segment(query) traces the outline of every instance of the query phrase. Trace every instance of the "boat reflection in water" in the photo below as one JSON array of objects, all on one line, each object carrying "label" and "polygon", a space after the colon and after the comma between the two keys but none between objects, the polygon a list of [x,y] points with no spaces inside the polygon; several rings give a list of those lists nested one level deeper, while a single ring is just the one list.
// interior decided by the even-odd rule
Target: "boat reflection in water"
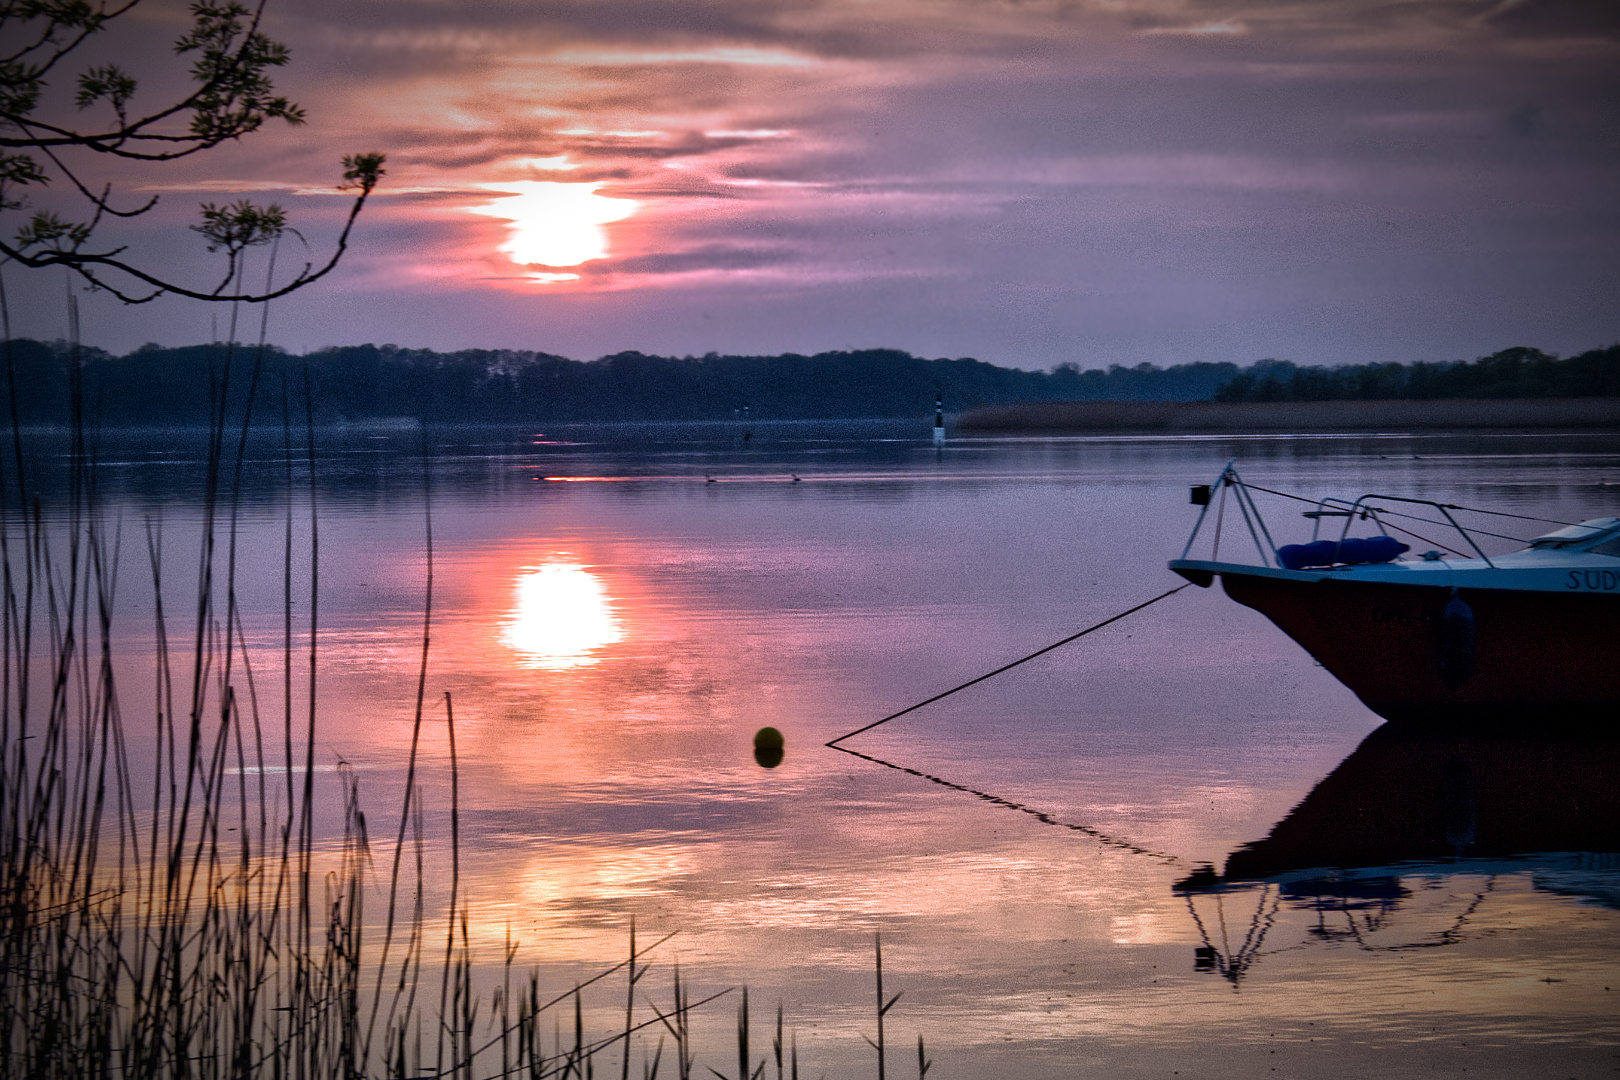
[{"label": "boat reflection in water", "polygon": [[[1307,939],[1365,949],[1402,951],[1442,947],[1459,942],[1503,875],[1529,875],[1533,888],[1620,910],[1620,736],[1586,730],[1540,735],[1391,724],[1377,729],[1264,838],[1230,854],[1222,874],[1206,866],[1176,885],[1204,939],[1195,952],[1195,967],[1237,983],[1267,950],[1266,938],[1285,909],[1315,913]],[[1230,923],[1254,904],[1245,926]]]}]

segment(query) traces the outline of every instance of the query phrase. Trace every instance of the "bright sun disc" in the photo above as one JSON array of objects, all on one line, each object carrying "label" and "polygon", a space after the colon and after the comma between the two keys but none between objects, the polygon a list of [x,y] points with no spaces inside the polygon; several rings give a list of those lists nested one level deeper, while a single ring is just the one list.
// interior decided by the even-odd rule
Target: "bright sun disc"
[{"label": "bright sun disc", "polygon": [[469,212],[509,221],[508,240],[498,248],[518,264],[567,267],[608,256],[607,235],[603,225],[630,217],[641,205],[633,200],[612,198],[596,194],[601,182],[571,183],[548,181],[524,181],[508,183],[478,185],[484,189],[506,194],[487,206],[469,208]]},{"label": "bright sun disc", "polygon": [[523,666],[552,670],[563,670],[598,663],[592,652],[623,639],[623,632],[612,604],[599,578],[577,564],[552,563],[524,572],[516,581],[515,604],[500,636],[500,641],[523,655]]}]

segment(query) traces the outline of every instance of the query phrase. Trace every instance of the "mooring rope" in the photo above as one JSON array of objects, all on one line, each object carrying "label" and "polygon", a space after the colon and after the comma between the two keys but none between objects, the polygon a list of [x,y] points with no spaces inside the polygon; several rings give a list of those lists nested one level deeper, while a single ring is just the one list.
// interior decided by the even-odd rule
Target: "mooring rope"
[{"label": "mooring rope", "polygon": [[908,714],[1000,674],[1098,630],[1157,603],[1189,587],[1190,582],[1160,594],[1153,598],[1130,608],[1058,641],[982,675],[838,737],[825,744],[828,748],[841,749],[838,744],[852,737]]},{"label": "mooring rope", "polygon": [[1179,857],[1154,850],[1109,834],[1092,826],[1063,821],[1027,805],[905,766],[900,765],[842,746],[832,748],[868,762],[924,779],[938,785],[975,796],[994,805],[1014,810],[1031,816],[1045,824],[1083,834],[1102,844],[1159,860],[1168,864],[1182,865],[1185,861]]}]

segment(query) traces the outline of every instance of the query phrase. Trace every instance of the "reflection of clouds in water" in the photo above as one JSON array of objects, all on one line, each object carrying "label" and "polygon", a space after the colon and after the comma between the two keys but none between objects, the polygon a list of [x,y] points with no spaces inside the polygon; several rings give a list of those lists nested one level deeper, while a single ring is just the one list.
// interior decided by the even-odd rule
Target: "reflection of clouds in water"
[{"label": "reflection of clouds in water", "polygon": [[624,635],[616,613],[600,579],[577,564],[553,563],[523,572],[516,583],[514,607],[501,634],[501,641],[523,655],[522,665],[556,671],[598,663],[593,651],[622,640]]}]

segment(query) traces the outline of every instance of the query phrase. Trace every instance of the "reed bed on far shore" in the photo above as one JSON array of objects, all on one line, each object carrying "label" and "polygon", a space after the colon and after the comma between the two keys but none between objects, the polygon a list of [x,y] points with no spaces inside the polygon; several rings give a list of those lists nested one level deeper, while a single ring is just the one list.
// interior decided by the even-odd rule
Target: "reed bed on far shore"
[{"label": "reed bed on far shore", "polygon": [[[640,947],[631,924],[627,957],[561,993],[544,993],[536,974],[520,972],[513,943],[495,964],[473,957],[461,881],[453,702],[426,692],[432,609],[432,525],[428,514],[421,650],[411,750],[401,804],[377,836],[352,771],[339,771],[341,835],[320,834],[315,758],[319,708],[319,529],[312,407],[292,386],[278,388],[287,491],[280,658],[249,653],[237,591],[237,510],[253,400],[266,397],[257,360],[226,346],[210,384],[213,398],[194,609],[166,610],[162,530],[150,522],[138,530],[155,604],[156,691],[149,716],[120,697],[114,619],[121,530],[107,522],[97,498],[97,469],[77,378],[66,501],[46,513],[31,489],[12,376],[11,459],[0,466],[0,1076],[39,1079],[99,1077],[110,1080],[252,1078],[594,1077],[698,1076],[691,1017],[730,989],[695,1000],[676,965],[668,1000],[656,1000],[645,983],[654,944]],[[429,867],[417,756],[425,726],[443,723],[451,748],[450,867]],[[778,1006],[770,1054],[751,1053],[747,989],[738,998],[736,1080],[799,1076],[798,1048]],[[618,994],[622,979],[623,1024],[603,1035],[587,1032],[585,994]],[[879,945],[876,1074],[886,1080],[885,1003]],[[248,413],[227,423],[234,367],[246,367]],[[429,912],[425,884],[448,873],[450,902]],[[279,715],[265,715],[260,700],[280,700]],[[930,1067],[919,1037],[917,1072]],[[295,474],[311,496],[297,500]]]}]

